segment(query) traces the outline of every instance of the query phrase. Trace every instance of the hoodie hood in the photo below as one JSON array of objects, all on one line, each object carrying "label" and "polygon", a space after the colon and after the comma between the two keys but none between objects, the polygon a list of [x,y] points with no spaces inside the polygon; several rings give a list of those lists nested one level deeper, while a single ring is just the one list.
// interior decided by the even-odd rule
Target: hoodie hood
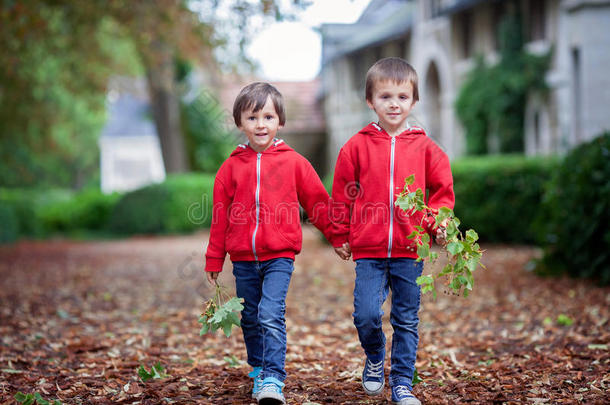
[{"label": "hoodie hood", "polygon": [[[263,154],[283,152],[294,150],[289,146],[281,139],[275,138],[272,144],[266,150],[262,152]],[[237,145],[236,149],[232,152],[230,156],[234,156],[246,154],[257,154],[257,152],[249,146],[248,142],[241,144]]]}]

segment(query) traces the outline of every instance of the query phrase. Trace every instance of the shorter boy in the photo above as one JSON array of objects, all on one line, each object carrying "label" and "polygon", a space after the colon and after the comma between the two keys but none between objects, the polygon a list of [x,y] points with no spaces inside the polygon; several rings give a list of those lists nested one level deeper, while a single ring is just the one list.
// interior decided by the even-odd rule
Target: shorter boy
[{"label": "shorter boy", "polygon": [[[368,395],[380,395],[384,386],[385,336],[382,329],[382,306],[391,288],[393,294],[390,321],[394,331],[392,339],[390,383],[392,403],[404,405],[419,405],[420,401],[411,393],[418,340],[418,313],[420,302],[420,289],[415,280],[422,274],[423,262],[417,262],[417,245],[408,237],[423,220],[428,233],[437,233],[437,242],[444,236],[442,230],[434,229],[434,221],[428,213],[419,212],[409,217],[395,205],[396,195],[400,193],[408,176],[415,175],[414,189],[428,190],[427,205],[436,209],[445,206],[453,209],[454,202],[453,183],[448,157],[425,133],[422,128],[409,126],[407,119],[411,110],[419,98],[417,74],[410,64],[399,58],[385,58],[374,64],[366,75],[366,102],[376,112],[379,121],[368,125],[347,141],[340,151],[336,166],[332,191],[335,226],[333,245],[338,247],[347,241],[356,264],[356,276],[354,294],[354,321],[366,358],[362,379],[363,388]],[[354,185],[359,189],[357,193],[345,192]]]},{"label": "shorter boy", "polygon": [[269,84],[257,82],[244,87],[236,98],[233,109],[234,122],[247,138],[249,143],[239,145],[216,173],[213,196],[213,216],[205,266],[208,282],[214,284],[222,268],[227,251],[233,264],[237,295],[244,299],[241,324],[247,352],[247,361],[253,368],[249,376],[254,378],[252,396],[261,404],[286,404],[282,390],[286,376],[285,365],[286,346],[285,301],[292,273],[295,256],[301,251],[302,235],[300,220],[299,203],[303,206],[310,220],[329,238],[332,230],[328,215],[329,197],[318,176],[308,161],[275,136],[285,122],[283,98],[276,88]]}]

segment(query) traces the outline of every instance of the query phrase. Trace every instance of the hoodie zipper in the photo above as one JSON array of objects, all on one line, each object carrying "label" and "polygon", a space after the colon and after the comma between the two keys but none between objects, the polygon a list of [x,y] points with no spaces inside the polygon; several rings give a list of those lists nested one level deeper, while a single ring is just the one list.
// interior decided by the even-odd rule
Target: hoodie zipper
[{"label": "hoodie zipper", "polygon": [[395,149],[395,145],[396,137],[392,137],[391,142],[390,170],[389,194],[390,210],[389,238],[388,249],[388,258],[391,258],[392,243],[393,235],[394,208],[394,169]]},{"label": "hoodie zipper", "polygon": [[257,179],[257,183],[255,195],[256,209],[256,223],[254,231],[252,237],[252,248],[255,260],[258,261],[258,257],[256,251],[256,245],[255,240],[259,225],[260,209],[259,195],[260,193],[260,169],[262,153],[257,153],[257,162],[256,167]]}]

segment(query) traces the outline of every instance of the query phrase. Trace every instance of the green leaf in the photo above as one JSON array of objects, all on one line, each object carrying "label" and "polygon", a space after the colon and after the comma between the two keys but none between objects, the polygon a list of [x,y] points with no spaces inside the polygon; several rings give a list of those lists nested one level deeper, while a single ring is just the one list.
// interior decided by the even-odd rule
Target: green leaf
[{"label": "green leaf", "polygon": [[470,272],[475,271],[477,266],[479,263],[479,259],[476,257],[472,257],[468,259],[466,263],[466,266]]},{"label": "green leaf", "polygon": [[474,230],[470,229],[466,231],[466,239],[469,241],[473,242],[478,240],[478,235]]},{"label": "green leaf", "polygon": [[425,275],[421,275],[423,276],[419,276],[416,280],[416,283],[417,285],[432,284],[434,280],[433,277]]},{"label": "green leaf", "polygon": [[208,323],[204,323],[201,328],[200,331],[200,336],[202,336],[208,332],[210,328],[210,325]]},{"label": "green leaf", "polygon": [[413,174],[409,176],[405,179],[405,184],[407,185],[411,185],[413,184],[415,180],[415,176]]},{"label": "green leaf", "polygon": [[137,371],[138,375],[143,382],[145,382],[153,378],[153,375],[148,372],[144,367],[141,364]]},{"label": "green leaf", "polygon": [[27,395],[19,391],[14,395],[14,399],[19,402],[23,402],[27,399]]},{"label": "green leaf", "polygon": [[452,272],[453,268],[452,264],[448,263],[450,264],[445,265],[442,270],[439,274],[439,276],[447,275],[448,274]]},{"label": "green leaf", "polygon": [[429,248],[428,244],[422,244],[424,245],[419,245],[417,249],[417,253],[420,258],[424,258],[428,257],[429,253]]},{"label": "green leaf", "polygon": [[41,395],[40,393],[35,393],[35,395],[34,396],[38,405],[51,405],[49,401],[45,400]]},{"label": "green leaf", "polygon": [[413,239],[419,235],[419,232],[418,232],[414,230],[414,231],[406,237],[409,239]]},{"label": "green leaf", "polygon": [[423,382],[423,381],[420,377],[416,368],[414,371],[412,382],[413,387],[414,386],[418,384]]},{"label": "green leaf", "polygon": [[446,249],[449,252],[454,256],[462,252],[463,248],[462,244],[459,242],[452,242],[447,244]]},{"label": "green leaf", "polygon": [[242,304],[244,302],[243,298],[234,297],[224,304],[225,308],[230,311],[235,311],[239,312],[243,310],[244,308]]},{"label": "green leaf", "polygon": [[564,314],[560,314],[557,318],[556,322],[557,322],[558,325],[565,326],[571,326],[573,323],[575,321],[568,316]]}]

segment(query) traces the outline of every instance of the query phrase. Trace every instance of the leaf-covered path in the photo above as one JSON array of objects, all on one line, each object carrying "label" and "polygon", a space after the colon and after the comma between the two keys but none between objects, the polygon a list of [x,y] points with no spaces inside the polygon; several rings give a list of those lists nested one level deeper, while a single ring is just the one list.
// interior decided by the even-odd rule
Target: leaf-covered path
[{"label": "leaf-covered path", "polygon": [[[0,248],[0,403],[13,403],[15,392],[40,393],[44,399],[59,399],[65,404],[159,404],[164,403],[251,404],[242,334],[198,336],[198,318],[204,301],[214,292],[204,281],[201,271],[202,252],[207,233],[182,237],[142,238],[104,242],[25,242]],[[610,288],[598,288],[585,281],[566,279],[540,279],[525,270],[526,263],[537,254],[533,248],[484,246],[487,270],[475,273],[475,292],[467,299],[441,294],[436,302],[427,296],[422,299],[419,349],[417,367],[424,382],[416,386],[415,393],[427,404],[492,403],[575,403],[610,403]],[[369,404],[390,403],[387,387],[383,397],[369,398],[361,391],[360,376],[363,357],[352,322],[353,263],[340,261],[329,246],[321,243],[316,231],[306,227],[303,253],[298,256],[287,304],[288,341],[286,394],[289,404]],[[140,364],[149,369],[159,360],[170,377],[141,383],[135,370]],[[228,261],[220,280],[232,289],[233,282]],[[384,321],[389,349],[391,330],[386,314]]]}]

